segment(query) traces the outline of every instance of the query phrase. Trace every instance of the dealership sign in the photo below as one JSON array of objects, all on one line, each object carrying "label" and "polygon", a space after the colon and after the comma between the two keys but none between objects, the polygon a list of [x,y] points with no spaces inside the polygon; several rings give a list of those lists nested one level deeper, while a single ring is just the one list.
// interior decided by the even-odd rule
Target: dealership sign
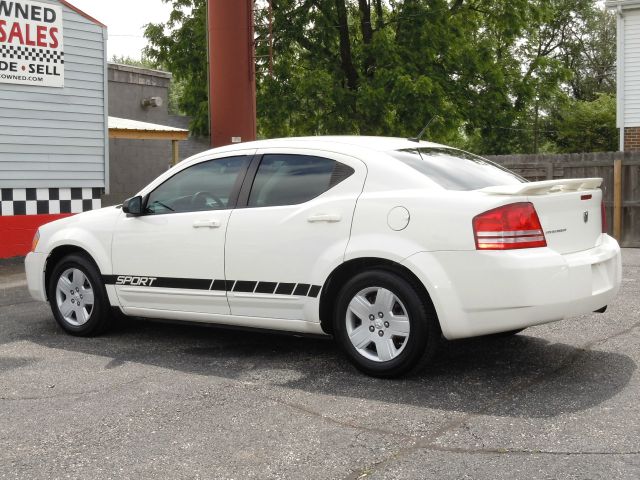
[{"label": "dealership sign", "polygon": [[63,13],[60,6],[29,1],[16,1],[0,0],[0,83],[11,83],[27,85],[58,87],[64,87]]}]

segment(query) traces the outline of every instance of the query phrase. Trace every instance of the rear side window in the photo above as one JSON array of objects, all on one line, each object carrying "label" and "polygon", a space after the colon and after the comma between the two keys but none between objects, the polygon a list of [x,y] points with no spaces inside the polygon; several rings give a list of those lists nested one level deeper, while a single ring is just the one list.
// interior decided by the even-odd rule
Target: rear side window
[{"label": "rear side window", "polygon": [[315,156],[282,154],[268,154],[263,157],[254,180],[248,203],[248,207],[265,207],[301,204],[317,197],[353,174],[354,170],[350,167],[330,159]]},{"label": "rear side window", "polygon": [[517,184],[527,182],[523,178],[499,165],[481,157],[458,150],[446,148],[418,148],[389,152],[391,156],[420,172],[439,185],[448,190],[466,191],[479,189],[491,186]]}]

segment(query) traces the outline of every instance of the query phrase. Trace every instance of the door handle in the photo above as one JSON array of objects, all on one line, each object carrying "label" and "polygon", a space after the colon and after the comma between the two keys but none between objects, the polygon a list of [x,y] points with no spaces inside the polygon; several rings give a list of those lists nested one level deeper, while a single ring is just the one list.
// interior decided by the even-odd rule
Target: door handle
[{"label": "door handle", "polygon": [[313,223],[323,222],[330,223],[335,223],[341,221],[341,215],[337,214],[316,214],[308,217],[308,222]]},{"label": "door handle", "polygon": [[199,221],[194,221],[193,226],[193,228],[219,228],[221,225],[220,221],[216,220],[197,220]]}]

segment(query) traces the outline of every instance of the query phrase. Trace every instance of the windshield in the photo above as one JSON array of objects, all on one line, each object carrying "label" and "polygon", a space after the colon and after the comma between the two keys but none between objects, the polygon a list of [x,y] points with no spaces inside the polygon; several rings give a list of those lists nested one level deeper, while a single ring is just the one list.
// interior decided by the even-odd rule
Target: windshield
[{"label": "windshield", "polygon": [[424,148],[408,149],[389,152],[391,156],[420,172],[445,189],[463,191],[475,190],[491,186],[517,184],[527,182],[523,178],[499,165],[481,157],[463,151],[447,148]]}]

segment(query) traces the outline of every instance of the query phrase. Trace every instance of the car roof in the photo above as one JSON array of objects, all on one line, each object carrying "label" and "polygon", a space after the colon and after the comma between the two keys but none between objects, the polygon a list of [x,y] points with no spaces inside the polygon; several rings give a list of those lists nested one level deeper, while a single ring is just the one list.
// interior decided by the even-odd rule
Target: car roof
[{"label": "car roof", "polygon": [[419,147],[444,148],[450,148],[444,145],[424,141],[416,142],[405,138],[372,136],[310,136],[308,137],[297,137],[281,138],[255,141],[230,145],[213,149],[205,153],[214,152],[229,152],[254,148],[283,148],[290,147],[297,148],[306,147],[340,151],[345,149],[354,148],[364,149],[382,152]]},{"label": "car roof", "polygon": [[[170,176],[176,173],[175,168],[179,170],[185,169],[199,162],[205,161],[213,156],[233,155],[236,151],[240,155],[246,155],[255,150],[262,149],[292,149],[335,153],[354,157],[368,166],[375,167],[382,177],[392,175],[401,177],[399,182],[405,186],[413,181],[420,180],[431,182],[424,176],[415,176],[415,170],[387,154],[395,150],[422,148],[453,148],[444,145],[423,141],[417,142],[404,138],[372,136],[310,136],[308,137],[293,137],[272,139],[233,144],[215,148],[201,152],[186,159],[179,163],[146,187],[140,192],[145,192]],[[405,169],[404,175],[400,174]]]}]

